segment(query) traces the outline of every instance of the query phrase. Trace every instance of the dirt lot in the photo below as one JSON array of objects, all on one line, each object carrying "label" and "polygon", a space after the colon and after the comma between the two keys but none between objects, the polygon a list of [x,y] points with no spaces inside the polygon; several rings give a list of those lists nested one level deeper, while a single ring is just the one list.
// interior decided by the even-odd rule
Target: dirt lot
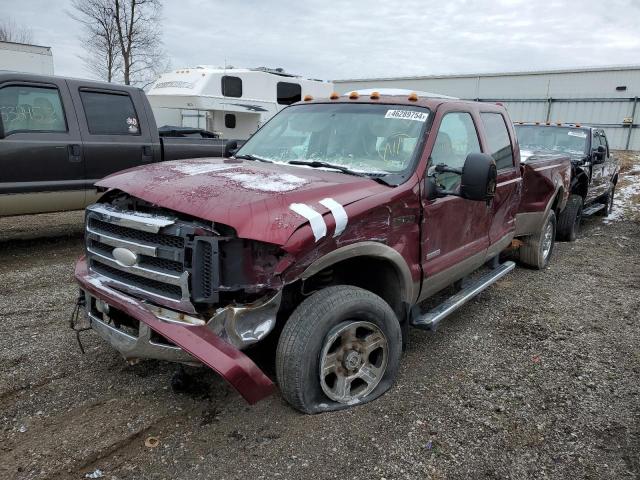
[{"label": "dirt lot", "polygon": [[[549,270],[537,272],[520,268],[449,318],[435,334],[413,331],[396,386],[376,402],[338,413],[304,416],[289,408],[278,394],[250,408],[217,376],[203,372],[201,385],[190,393],[175,394],[169,385],[175,367],[152,361],[128,367],[110,347],[90,332],[83,337],[87,353],[82,356],[67,323],[77,291],[72,279],[72,264],[81,251],[81,212],[0,220],[0,478],[5,479],[79,479],[90,473],[107,479],[282,478],[396,479],[433,478],[639,478],[640,468],[640,218],[636,193],[640,172],[637,162],[621,185],[630,193],[621,196],[613,219],[589,219],[578,242],[559,244]],[[155,449],[144,445],[150,435],[160,439]],[[50,238],[35,238],[45,232]]]}]

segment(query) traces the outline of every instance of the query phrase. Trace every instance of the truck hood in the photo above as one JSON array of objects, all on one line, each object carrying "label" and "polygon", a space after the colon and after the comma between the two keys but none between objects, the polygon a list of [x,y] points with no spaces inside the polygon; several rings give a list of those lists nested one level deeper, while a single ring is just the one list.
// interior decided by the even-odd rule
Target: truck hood
[{"label": "truck hood", "polygon": [[329,197],[343,206],[391,188],[365,177],[360,177],[332,171],[280,164],[260,163],[256,161],[215,158],[205,158],[165,162],[126,170],[105,178],[95,184],[100,187],[121,190],[133,196],[165,208],[199,218],[233,227],[240,238],[254,239],[283,246],[295,230],[310,222],[306,218],[290,208],[291,204],[305,204],[323,215],[329,214],[330,210],[318,202]]}]

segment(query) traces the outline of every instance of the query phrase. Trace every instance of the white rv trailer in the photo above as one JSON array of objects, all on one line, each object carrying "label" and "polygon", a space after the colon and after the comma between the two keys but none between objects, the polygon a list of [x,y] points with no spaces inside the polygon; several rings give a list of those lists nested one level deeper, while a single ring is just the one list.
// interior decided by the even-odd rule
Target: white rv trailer
[{"label": "white rv trailer", "polygon": [[12,42],[0,41],[0,70],[4,70],[45,75],[53,75],[54,69],[51,47],[42,46]]},{"label": "white rv trailer", "polygon": [[263,68],[250,69],[232,68],[217,68],[206,66],[198,66],[194,68],[182,68],[162,75],[153,85],[147,95],[159,126],[172,125],[185,127],[200,128],[217,133],[223,138],[244,140],[250,136],[265,122],[281,109],[309,95],[316,97],[328,97],[333,90],[333,83],[324,81],[308,79],[286,73],[279,69],[274,70]]}]

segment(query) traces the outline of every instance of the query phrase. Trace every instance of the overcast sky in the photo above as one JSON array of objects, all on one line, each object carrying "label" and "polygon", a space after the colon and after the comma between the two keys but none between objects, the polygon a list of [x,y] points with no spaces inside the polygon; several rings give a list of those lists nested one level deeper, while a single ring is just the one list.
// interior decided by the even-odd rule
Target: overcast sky
[{"label": "overcast sky", "polygon": [[[577,1],[517,0],[485,1],[463,0],[406,0],[402,2],[370,0],[333,2],[314,0],[165,0],[163,14],[164,47],[174,68],[202,64],[221,66],[225,63],[239,67],[282,67],[291,72],[314,78],[331,79],[462,73],[513,71],[628,64],[640,64],[640,0],[585,0]],[[88,76],[81,61],[82,47],[77,23],[68,16],[69,0],[0,0],[0,18],[11,17],[16,23],[30,26],[34,33],[34,43],[52,47],[56,75]]]}]

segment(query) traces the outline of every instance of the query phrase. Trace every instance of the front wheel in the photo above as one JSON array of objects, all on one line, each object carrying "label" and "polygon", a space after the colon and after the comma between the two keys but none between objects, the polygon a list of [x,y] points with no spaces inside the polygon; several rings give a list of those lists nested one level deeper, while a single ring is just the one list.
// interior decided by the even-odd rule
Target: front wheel
[{"label": "front wheel", "polygon": [[276,374],[283,397],[295,408],[306,413],[343,409],[353,405],[369,402],[386,392],[394,382],[398,370],[402,347],[401,329],[396,315],[387,303],[377,295],[357,287],[343,285],[329,287],[315,293],[301,303],[292,314],[285,325],[279,340],[276,356]]},{"label": "front wheel", "polygon": [[553,252],[555,235],[556,235],[556,219],[554,210],[550,210],[547,215],[538,233],[524,238],[523,243],[519,250],[519,260],[523,263],[535,269],[544,269],[548,265]]},{"label": "front wheel", "polygon": [[571,242],[576,240],[579,230],[582,217],[583,201],[581,195],[571,194],[564,209],[558,217],[557,228],[557,239],[563,241],[569,241]]}]

